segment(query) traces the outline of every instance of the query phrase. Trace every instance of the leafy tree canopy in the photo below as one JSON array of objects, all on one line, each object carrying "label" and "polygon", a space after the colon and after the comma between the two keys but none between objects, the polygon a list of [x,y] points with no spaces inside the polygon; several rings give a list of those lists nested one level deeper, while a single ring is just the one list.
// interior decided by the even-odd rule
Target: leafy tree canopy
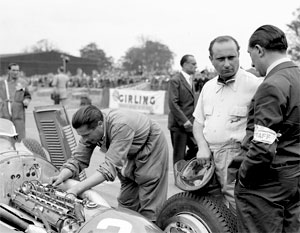
[{"label": "leafy tree canopy", "polygon": [[111,57],[107,57],[105,52],[102,49],[98,48],[98,47],[96,43],[91,43],[85,46],[80,50],[80,54],[82,58],[85,58],[97,61],[99,70],[103,70],[111,67],[113,63],[113,59]]},{"label": "leafy tree canopy", "polygon": [[291,59],[297,63],[299,66],[300,64],[300,7],[292,14],[296,17],[295,18],[291,23],[287,25],[288,27],[287,37],[289,41],[289,48],[288,52],[291,57]]},{"label": "leafy tree canopy", "polygon": [[150,40],[144,40],[141,46],[136,47],[132,47],[128,49],[123,59],[122,65],[125,70],[130,71],[134,71],[138,73],[148,72],[155,73],[165,73],[171,69],[174,59],[174,55],[172,51],[165,45],[159,42]]},{"label": "leafy tree canopy", "polygon": [[44,52],[48,52],[55,51],[60,52],[60,50],[48,40],[46,39],[42,39],[38,41],[33,45],[29,47],[24,49],[24,52],[27,53],[33,53]]}]

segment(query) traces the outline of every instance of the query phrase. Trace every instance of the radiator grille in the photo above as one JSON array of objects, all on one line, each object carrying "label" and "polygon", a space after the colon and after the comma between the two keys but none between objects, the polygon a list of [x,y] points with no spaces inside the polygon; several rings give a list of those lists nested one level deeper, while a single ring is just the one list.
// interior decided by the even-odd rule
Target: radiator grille
[{"label": "radiator grille", "polygon": [[63,127],[63,130],[65,134],[67,142],[68,142],[70,149],[72,153],[74,152],[77,144],[73,133],[72,129],[70,125],[66,125],[68,126]]},{"label": "radiator grille", "polygon": [[65,162],[65,158],[63,148],[63,144],[62,146],[61,141],[58,137],[58,134],[55,122],[52,120],[41,120],[40,123],[42,129],[44,133],[44,137],[46,142],[48,152],[49,152],[51,158],[51,162],[54,166],[59,167]]}]

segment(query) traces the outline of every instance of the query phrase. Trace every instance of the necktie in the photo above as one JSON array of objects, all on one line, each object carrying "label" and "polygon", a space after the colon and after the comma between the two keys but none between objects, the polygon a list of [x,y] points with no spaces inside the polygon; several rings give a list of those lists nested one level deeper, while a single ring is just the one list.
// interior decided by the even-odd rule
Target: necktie
[{"label": "necktie", "polygon": [[193,91],[193,77],[191,75],[189,78],[189,82],[191,86],[191,87]]}]

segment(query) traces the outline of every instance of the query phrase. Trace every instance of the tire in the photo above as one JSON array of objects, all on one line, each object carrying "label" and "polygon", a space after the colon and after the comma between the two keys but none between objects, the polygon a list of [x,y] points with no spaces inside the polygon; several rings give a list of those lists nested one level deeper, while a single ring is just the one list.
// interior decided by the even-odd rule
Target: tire
[{"label": "tire", "polygon": [[43,148],[40,143],[36,140],[31,138],[25,138],[23,139],[22,140],[22,141],[25,147],[32,152],[39,155],[45,159],[47,160],[47,156]]},{"label": "tire", "polygon": [[193,233],[199,232],[204,233],[211,233],[215,232],[226,233],[237,233],[236,218],[227,207],[223,204],[221,200],[208,195],[200,196],[194,194],[190,192],[183,192],[174,195],[165,202],[157,218],[157,225],[166,233],[176,232]]}]

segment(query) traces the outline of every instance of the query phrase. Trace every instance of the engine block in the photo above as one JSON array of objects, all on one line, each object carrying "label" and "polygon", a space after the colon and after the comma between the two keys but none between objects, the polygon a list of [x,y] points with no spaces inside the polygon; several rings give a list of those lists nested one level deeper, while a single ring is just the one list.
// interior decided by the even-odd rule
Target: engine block
[{"label": "engine block", "polygon": [[38,181],[25,181],[21,186],[15,190],[12,196],[11,201],[14,207],[24,211],[30,215],[40,220],[48,231],[54,229],[58,232],[75,232],[81,225],[85,221],[84,210],[85,207],[93,206],[93,203],[86,199],[82,200],[71,194],[61,190],[48,184],[43,184]]}]

